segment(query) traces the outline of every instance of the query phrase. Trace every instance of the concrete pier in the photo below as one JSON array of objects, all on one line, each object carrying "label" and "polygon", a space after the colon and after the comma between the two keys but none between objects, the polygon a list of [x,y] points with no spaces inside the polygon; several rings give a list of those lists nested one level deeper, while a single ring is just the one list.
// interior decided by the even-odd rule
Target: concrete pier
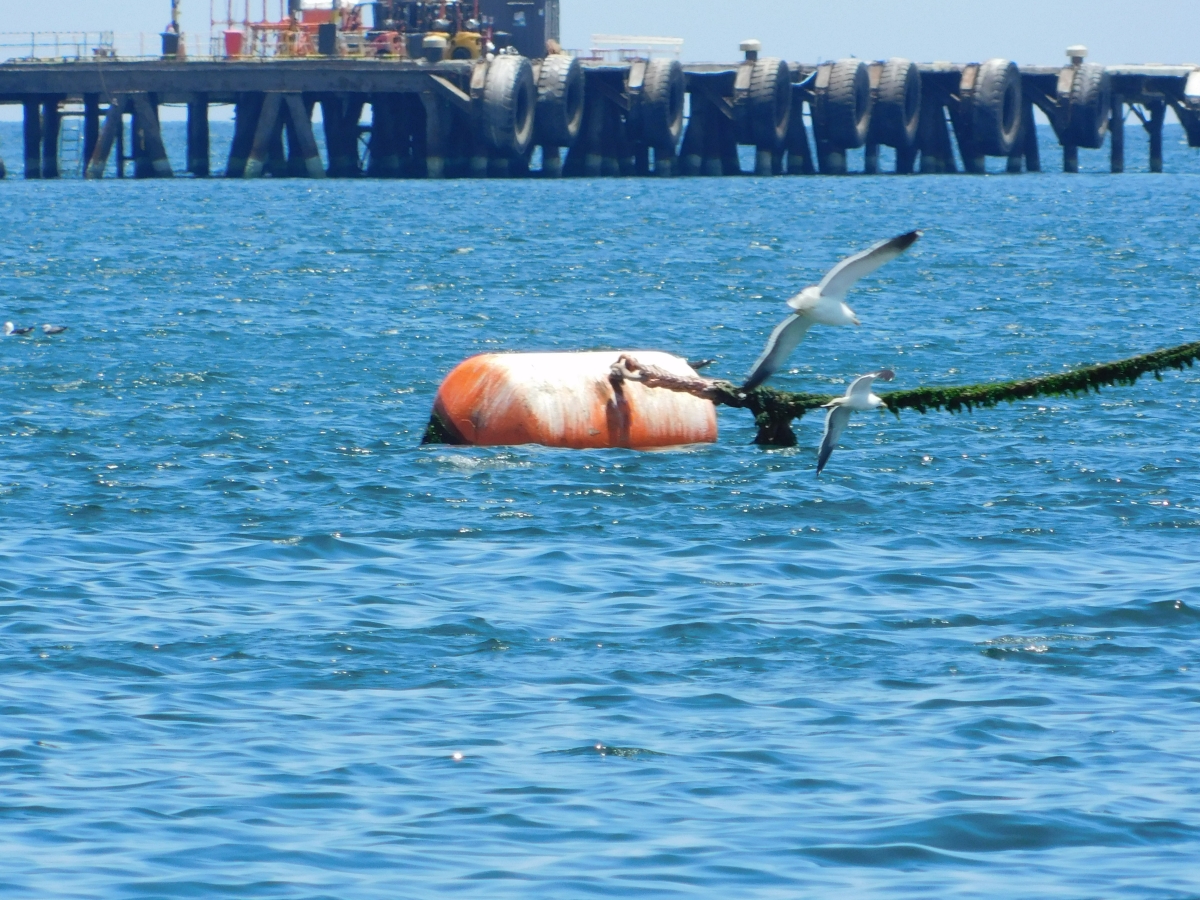
[{"label": "concrete pier", "polygon": [[[848,59],[812,65],[763,56],[757,41],[748,41],[736,63],[684,65],[669,59],[592,60],[556,55],[533,61],[509,53],[478,61],[353,58],[11,62],[0,65],[0,104],[20,104],[24,113],[24,178],[60,178],[59,135],[64,107],[82,116],[83,172],[88,178],[125,174],[128,161],[136,178],[174,177],[158,123],[161,104],[187,105],[186,173],[196,177],[528,177],[690,176],[847,174],[848,151],[863,148],[864,172],[880,172],[880,147],[893,147],[896,174],[984,173],[988,157],[1004,158],[1007,173],[1042,171],[1033,118],[1035,108],[1048,118],[1063,150],[1063,171],[1078,172],[1079,148],[1096,149],[1109,142],[1112,172],[1125,172],[1126,117],[1131,114],[1146,130],[1151,172],[1163,171],[1162,132],[1168,106],[1184,124],[1190,145],[1200,147],[1200,68],[1189,66],[1101,66],[1086,62],[1084,47],[1063,67],[1022,66],[1000,59],[964,64]],[[235,135],[227,160],[211,159],[207,111],[212,104],[235,105]],[[325,151],[322,159],[311,118],[320,105]],[[738,150],[752,145],[754,162],[744,172]],[[529,165],[536,146],[542,146],[543,167],[532,173]]]}]

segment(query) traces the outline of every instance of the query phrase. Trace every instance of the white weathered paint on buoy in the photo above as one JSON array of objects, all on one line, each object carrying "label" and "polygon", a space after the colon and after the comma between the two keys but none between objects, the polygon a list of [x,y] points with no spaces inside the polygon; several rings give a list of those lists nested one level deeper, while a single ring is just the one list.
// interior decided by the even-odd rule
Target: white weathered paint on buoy
[{"label": "white weathered paint on buoy", "polygon": [[684,359],[658,351],[608,351],[596,352],[489,354],[468,358],[449,373],[437,392],[433,411],[449,438],[468,445],[510,445],[530,443],[572,448],[648,448],[710,442],[717,440],[716,411],[711,401],[685,393],[649,387],[635,381],[611,381],[611,369],[623,352],[636,356],[639,361],[681,376],[699,377]]}]

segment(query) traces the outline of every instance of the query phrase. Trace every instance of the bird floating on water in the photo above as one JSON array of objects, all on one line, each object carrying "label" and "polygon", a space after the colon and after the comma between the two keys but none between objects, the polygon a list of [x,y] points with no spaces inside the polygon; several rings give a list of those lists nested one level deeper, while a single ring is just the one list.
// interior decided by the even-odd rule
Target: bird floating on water
[{"label": "bird floating on water", "polygon": [[860,324],[858,317],[844,301],[846,294],[856,282],[901,254],[923,234],[915,230],[881,242],[841,261],[829,271],[818,285],[807,287],[786,302],[795,312],[776,327],[742,387],[746,390],[753,389],[767,380],[782,366],[813,324],[839,325]]},{"label": "bird floating on water", "polygon": [[42,325],[43,332],[47,335],[54,335],[63,333],[67,330],[67,326],[54,325],[46,323]]},{"label": "bird floating on water", "polygon": [[18,328],[14,326],[13,322],[9,321],[4,323],[4,336],[18,336],[27,334],[34,330],[34,326],[30,326]]},{"label": "bird floating on water", "polygon": [[817,475],[823,470],[848,422],[852,411],[866,411],[878,408],[886,408],[886,403],[878,396],[870,391],[875,380],[890,381],[894,378],[894,372],[886,369],[861,375],[854,380],[844,395],[825,405],[829,410],[826,418],[824,432],[818,455]]}]

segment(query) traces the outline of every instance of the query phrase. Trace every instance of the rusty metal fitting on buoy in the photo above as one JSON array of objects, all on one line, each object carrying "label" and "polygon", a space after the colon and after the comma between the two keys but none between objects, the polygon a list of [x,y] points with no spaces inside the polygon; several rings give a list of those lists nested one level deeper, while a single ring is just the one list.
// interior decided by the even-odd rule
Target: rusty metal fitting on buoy
[{"label": "rusty metal fitting on buoy", "polygon": [[624,380],[635,381],[651,388],[659,388],[689,394],[709,400],[713,399],[713,383],[703,377],[671,372],[659,366],[643,364],[628,354],[622,353],[611,368],[610,380],[614,383]]}]

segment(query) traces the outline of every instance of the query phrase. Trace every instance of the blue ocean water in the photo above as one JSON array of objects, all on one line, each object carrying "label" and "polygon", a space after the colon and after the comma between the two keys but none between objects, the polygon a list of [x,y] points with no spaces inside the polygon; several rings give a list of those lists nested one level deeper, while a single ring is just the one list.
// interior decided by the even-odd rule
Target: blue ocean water
[{"label": "blue ocean water", "polygon": [[713,375],[741,377],[784,310],[781,300],[864,243],[920,226],[926,237],[851,295],[862,329],[812,329],[779,386],[838,392],[856,373],[890,365],[898,388],[1030,376],[1200,338],[1200,162],[1171,135],[1166,174],[472,182],[0,182],[0,319],[67,324],[66,334],[0,340],[0,896],[92,898],[773,897],[1200,897],[1200,478],[1197,467],[1200,372],[1189,370],[1084,397],[1042,399],[966,414],[858,415],[822,477],[813,474],[821,417],[804,418],[795,450],[758,449],[747,413],[722,409],[718,444],[653,453],[419,446],[437,382],[459,360],[478,351],[649,347],[716,359]]}]

